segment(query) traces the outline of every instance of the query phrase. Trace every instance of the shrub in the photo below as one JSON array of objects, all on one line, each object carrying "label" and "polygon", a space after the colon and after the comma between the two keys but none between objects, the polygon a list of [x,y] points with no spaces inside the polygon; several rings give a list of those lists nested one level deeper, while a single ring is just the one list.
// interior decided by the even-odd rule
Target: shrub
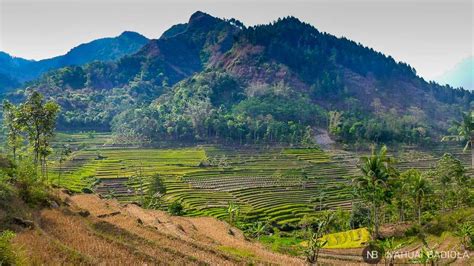
[{"label": "shrub", "polygon": [[14,191],[12,187],[9,183],[8,181],[8,177],[4,176],[0,171],[0,207],[3,207],[1,208],[8,206],[12,199],[14,194]]},{"label": "shrub", "polygon": [[318,217],[317,217],[313,215],[306,215],[308,214],[304,215],[302,219],[300,220],[299,225],[301,229],[308,229],[313,230],[317,229]]},{"label": "shrub", "polygon": [[463,209],[455,210],[448,213],[442,213],[435,216],[425,227],[427,232],[436,235],[440,235],[444,232],[449,231],[453,232],[457,230],[459,224],[463,224],[465,222],[472,221],[474,217],[474,208],[465,208]]},{"label": "shrub", "polygon": [[49,199],[49,194],[46,186],[37,176],[36,172],[32,163],[28,162],[22,162],[19,166],[17,170],[17,181],[18,193],[21,199],[28,204],[34,206],[47,206]]},{"label": "shrub", "polygon": [[422,223],[422,224],[426,224],[434,220],[435,216],[436,215],[434,215],[430,212],[424,212],[422,215],[421,219]]},{"label": "shrub", "polygon": [[422,227],[417,224],[415,224],[411,226],[405,233],[405,234],[407,237],[410,236],[418,236],[422,231]]},{"label": "shrub", "polygon": [[3,231],[0,235],[0,265],[16,265],[19,259],[14,249],[11,244],[11,242],[15,236],[15,235],[12,231],[6,230],[7,231]]},{"label": "shrub", "polygon": [[168,208],[168,212],[173,215],[179,216],[184,214],[184,208],[180,201],[174,201]]},{"label": "shrub", "polygon": [[360,203],[355,203],[352,211],[350,217],[350,224],[352,228],[356,228],[369,227],[370,225],[370,218],[369,220],[370,214],[370,209],[364,206]]},{"label": "shrub", "polygon": [[465,248],[470,250],[474,249],[474,224],[470,222],[466,222],[464,223],[459,225],[456,234],[461,239],[461,243]]},{"label": "shrub", "polygon": [[40,184],[32,184],[26,188],[23,192],[22,199],[28,204],[35,206],[48,206],[49,198],[49,194],[44,185]]},{"label": "shrub", "polygon": [[334,212],[333,220],[331,222],[328,226],[329,231],[333,232],[337,232],[346,231],[351,229],[350,222],[351,213],[349,211],[345,211],[339,208]]}]

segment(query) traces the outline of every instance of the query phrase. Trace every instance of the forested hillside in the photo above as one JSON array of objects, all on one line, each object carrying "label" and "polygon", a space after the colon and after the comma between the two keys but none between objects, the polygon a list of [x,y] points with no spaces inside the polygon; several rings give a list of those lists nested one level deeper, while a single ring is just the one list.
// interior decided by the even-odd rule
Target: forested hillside
[{"label": "forested hillside", "polygon": [[37,78],[47,71],[73,65],[81,65],[95,61],[106,61],[119,59],[125,55],[132,54],[138,51],[144,45],[148,42],[147,38],[135,32],[124,32],[116,37],[99,39],[86,43],[80,45],[72,49],[64,55],[58,56],[51,58],[37,61],[14,57],[0,51],[0,79],[3,80],[3,77],[7,77],[11,80],[10,83],[4,83],[0,81],[0,92],[7,91],[12,88],[16,87],[23,82],[32,80]]},{"label": "forested hillside", "polygon": [[[136,53],[112,62],[94,62],[81,67],[68,67],[53,71],[31,84],[28,88],[38,90],[47,96],[55,98],[62,108],[59,125],[63,129],[114,130],[115,134],[139,141],[170,140],[222,140],[251,143],[265,142],[310,143],[315,130],[325,129],[344,142],[362,141],[418,143],[431,141],[447,130],[450,120],[460,116],[460,112],[471,109],[474,93],[427,82],[417,76],[415,70],[405,63],[398,63],[392,58],[350,40],[321,32],[312,26],[292,17],[281,19],[270,24],[247,27],[237,20],[223,20],[197,11],[187,23],[174,26],[164,33],[160,39],[151,41]],[[12,98],[22,98],[24,91],[18,91]]]}]

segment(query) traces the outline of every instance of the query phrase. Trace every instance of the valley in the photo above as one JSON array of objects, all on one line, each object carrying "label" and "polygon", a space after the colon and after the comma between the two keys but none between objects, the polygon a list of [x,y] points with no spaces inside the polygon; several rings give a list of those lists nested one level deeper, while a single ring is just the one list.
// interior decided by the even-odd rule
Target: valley
[{"label": "valley", "polygon": [[0,265],[364,265],[368,263],[434,265],[474,265],[474,92],[426,80],[410,65],[356,41],[327,33],[293,16],[282,17],[268,23],[248,26],[235,18],[222,18],[199,11],[194,11],[185,22],[172,25],[154,40],[135,32],[125,31],[117,37],[97,39],[77,46],[64,55],[37,61],[21,59],[0,51],[0,94],[1,102],[0,157]]},{"label": "valley", "polygon": [[[194,146],[142,148],[132,145],[114,144],[112,134],[88,132],[84,133],[59,133],[52,146],[59,147],[68,145],[73,151],[61,165],[56,161],[50,165],[49,184],[65,188],[53,193],[60,206],[31,212],[30,217],[36,225],[32,230],[21,230],[12,243],[33,264],[53,263],[98,264],[105,262],[115,264],[174,264],[260,264],[305,265],[302,252],[307,244],[302,235],[290,233],[301,226],[302,220],[328,210],[350,210],[359,201],[351,191],[352,178],[358,175],[357,158],[361,152],[347,151],[334,147],[329,150],[313,148],[223,146],[207,144]],[[327,234],[327,248],[322,250],[320,262],[335,265],[358,265],[363,262],[360,255],[362,248],[370,238],[368,230],[363,229]],[[403,169],[413,168],[428,169],[434,165],[440,153],[433,149],[430,153],[407,147],[396,153],[400,161],[396,164]],[[244,230],[257,221],[264,221],[276,229],[275,233],[251,239]],[[457,241],[451,234],[440,237],[432,237],[429,241],[450,246]],[[467,166],[470,158],[461,152],[462,146],[439,147],[440,152],[448,150],[464,158]],[[229,203],[240,206],[237,221],[229,220]],[[169,214],[169,206],[175,202],[180,202],[184,209],[178,216]],[[421,245],[415,238],[410,238],[403,250],[419,250]],[[463,265],[467,259],[463,258],[451,265]],[[291,244],[278,244],[285,239]]]}]

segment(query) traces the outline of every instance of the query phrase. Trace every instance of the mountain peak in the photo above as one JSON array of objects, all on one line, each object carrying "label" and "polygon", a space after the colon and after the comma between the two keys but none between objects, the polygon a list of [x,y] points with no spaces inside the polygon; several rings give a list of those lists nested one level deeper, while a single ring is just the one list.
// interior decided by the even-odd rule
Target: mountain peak
[{"label": "mountain peak", "polygon": [[196,11],[196,12],[192,14],[189,20],[188,24],[190,28],[204,27],[208,27],[222,21],[221,19],[214,17],[208,14],[201,11]]},{"label": "mountain peak", "polygon": [[134,39],[147,39],[146,37],[136,32],[132,31],[125,31],[123,32],[117,37],[121,38],[119,37],[124,37]]},{"label": "mountain peak", "polygon": [[204,12],[200,11],[197,11],[193,13],[190,18],[190,21],[196,19],[198,19],[204,17],[212,17],[212,16]]}]

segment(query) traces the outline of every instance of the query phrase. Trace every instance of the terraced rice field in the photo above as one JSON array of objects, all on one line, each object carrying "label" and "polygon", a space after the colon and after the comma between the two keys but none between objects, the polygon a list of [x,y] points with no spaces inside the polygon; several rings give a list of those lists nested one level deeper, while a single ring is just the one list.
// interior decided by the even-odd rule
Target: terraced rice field
[{"label": "terraced rice field", "polygon": [[[103,196],[116,198],[123,202],[140,201],[141,195],[147,193],[153,183],[152,176],[159,174],[167,192],[160,198],[164,207],[175,201],[180,201],[184,206],[188,216],[212,216],[223,219],[227,217],[226,209],[229,203],[233,202],[240,205],[240,217],[249,220],[269,220],[280,225],[297,223],[303,216],[313,214],[317,211],[330,208],[350,208],[354,200],[351,191],[350,181],[358,172],[357,167],[358,157],[354,153],[338,150],[329,152],[316,149],[264,148],[258,147],[234,149],[230,147],[212,146],[201,146],[167,149],[108,146],[110,136],[104,135],[92,138],[79,135],[62,135],[60,142],[74,143],[76,150],[61,166],[63,172],[60,185],[75,191],[80,191],[87,187]],[[431,167],[438,157],[425,152],[412,153],[408,148],[397,165],[402,169],[414,167],[424,169]],[[53,171],[50,175],[54,183],[59,183],[59,166],[56,162],[52,167]]]},{"label": "terraced rice field", "polygon": [[[160,174],[167,192],[162,199],[164,206],[178,200],[185,206],[187,214],[193,216],[207,215],[226,219],[226,209],[230,201],[240,205],[241,217],[248,219],[267,219],[282,224],[299,221],[304,215],[314,213],[314,210],[339,207],[350,208],[351,198],[348,187],[352,173],[348,171],[329,154],[317,149],[294,149],[274,148],[270,149],[250,148],[235,149],[212,146],[204,146],[169,149],[151,149],[127,147],[113,147],[96,143],[73,153],[68,160],[61,165],[63,172],[60,185],[79,192],[84,188],[88,188],[104,196],[114,197],[124,202],[139,201],[140,194],[147,192],[152,182],[151,177],[156,174]],[[60,165],[54,164],[50,176],[54,183],[58,183]]]}]

